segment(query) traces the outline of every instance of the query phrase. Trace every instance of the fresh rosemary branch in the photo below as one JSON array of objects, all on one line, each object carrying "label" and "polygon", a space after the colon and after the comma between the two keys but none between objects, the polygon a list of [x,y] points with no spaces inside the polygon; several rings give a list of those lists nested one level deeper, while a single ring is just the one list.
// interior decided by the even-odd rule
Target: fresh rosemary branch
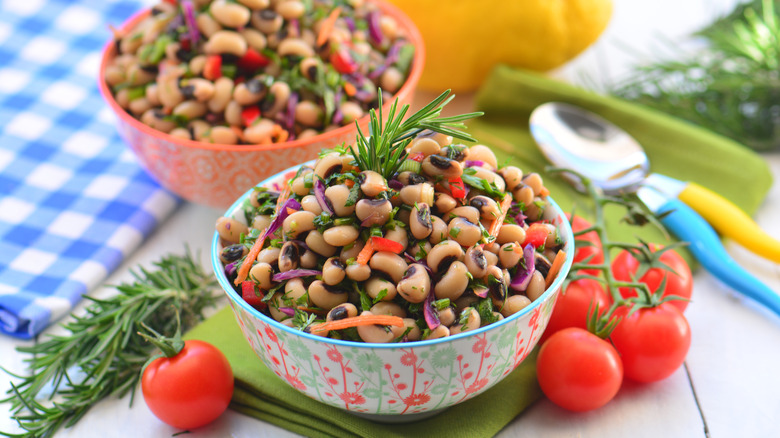
[{"label": "fresh rosemary branch", "polygon": [[427,129],[467,141],[475,141],[471,136],[460,130],[465,128],[463,121],[483,115],[482,111],[446,117],[441,117],[442,110],[455,96],[450,94],[450,89],[444,92],[424,107],[404,120],[404,117],[409,109],[409,105],[403,105],[399,112],[397,98],[392,104],[386,119],[382,107],[381,89],[379,93],[378,110],[370,109],[369,116],[368,137],[363,133],[360,126],[356,124],[358,131],[356,138],[357,151],[350,145],[350,150],[361,170],[372,170],[382,175],[389,180],[406,158],[405,148],[416,135]]},{"label": "fresh rosemary branch", "polygon": [[[161,333],[171,336],[177,331],[177,311],[184,329],[189,328],[202,319],[204,309],[214,304],[216,297],[212,292],[217,283],[213,275],[204,271],[188,252],[185,256],[169,255],[154,264],[158,269],[133,272],[134,283],[117,286],[118,295],[105,299],[84,297],[92,302],[82,317],[74,315],[72,320],[61,325],[69,332],[63,335],[52,335],[31,347],[17,347],[18,351],[31,355],[24,361],[30,365],[30,374],[26,376],[11,374],[18,379],[2,403],[10,403],[13,417],[25,432],[17,434],[0,431],[0,435],[15,437],[50,437],[60,428],[73,426],[97,402],[109,396],[122,397],[128,393],[133,393],[142,369],[154,347],[137,333],[143,323]],[[46,400],[38,400],[44,387],[53,392]]]},{"label": "fresh rosemary branch", "polygon": [[780,149],[780,3],[775,0],[753,0],[748,3],[739,5],[730,14],[697,33],[707,44],[706,48],[677,60],[667,60],[637,67],[630,77],[611,86],[611,93],[640,103],[687,120],[734,139],[756,150]]}]

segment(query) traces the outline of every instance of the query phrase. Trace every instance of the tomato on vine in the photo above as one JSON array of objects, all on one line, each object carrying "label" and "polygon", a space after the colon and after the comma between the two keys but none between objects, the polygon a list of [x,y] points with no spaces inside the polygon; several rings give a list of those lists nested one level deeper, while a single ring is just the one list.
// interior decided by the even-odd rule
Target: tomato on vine
[{"label": "tomato on vine", "polygon": [[639,382],[653,382],[661,380],[669,376],[681,366],[685,359],[691,343],[691,333],[690,326],[680,310],[674,304],[679,301],[666,301],[657,306],[640,308],[631,314],[624,306],[616,312],[621,318],[610,337],[615,347],[620,354],[624,371],[626,377]]},{"label": "tomato on vine", "polygon": [[[581,235],[575,237],[576,243],[575,245],[576,249],[573,261],[575,263],[584,263],[596,265],[603,263],[604,259],[602,243],[597,231],[590,231]],[[572,221],[571,216],[568,212],[567,217],[570,221],[573,233],[575,233],[594,227],[591,223],[584,219],[575,215]],[[588,274],[597,275],[600,271],[591,269],[584,269],[579,272]]]},{"label": "tomato on vine", "polygon": [[[682,312],[686,309],[692,294],[693,283],[691,270],[683,258],[671,248],[663,251],[657,261],[667,266],[671,271],[662,267],[652,267],[635,280],[647,285],[651,293],[655,293],[665,279],[666,284],[663,297],[674,295],[684,299],[669,301]],[[640,261],[629,250],[622,250],[612,262],[612,271],[615,279],[621,281],[631,281],[635,277],[640,266]],[[624,298],[637,297],[636,289],[623,287],[619,291]],[[654,252],[658,252],[664,248],[660,245],[650,244],[650,249]]]},{"label": "tomato on vine", "polygon": [[600,282],[592,279],[584,278],[569,283],[559,294],[546,329],[541,338],[542,343],[556,332],[569,327],[575,327],[586,329],[589,314],[598,306],[600,316],[610,307],[611,299]]},{"label": "tomato on vine", "polygon": [[620,388],[623,377],[623,366],[617,352],[610,343],[587,331],[579,328],[568,328],[554,333],[542,346],[537,357],[537,377],[542,391],[553,403],[568,410],[580,412],[592,410],[601,407],[614,398]]}]

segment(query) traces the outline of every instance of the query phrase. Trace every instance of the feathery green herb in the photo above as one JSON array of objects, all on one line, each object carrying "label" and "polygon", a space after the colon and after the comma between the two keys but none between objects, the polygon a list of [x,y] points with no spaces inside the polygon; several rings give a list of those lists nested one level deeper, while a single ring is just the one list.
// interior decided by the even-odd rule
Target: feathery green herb
[{"label": "feathery green herb", "polygon": [[[128,393],[132,395],[140,377],[140,372],[155,348],[138,333],[143,324],[166,336],[172,336],[177,330],[177,312],[180,316],[182,328],[186,330],[202,319],[204,309],[214,304],[216,297],[212,291],[216,284],[215,276],[205,272],[188,252],[185,256],[169,255],[157,262],[155,270],[140,269],[140,273],[133,271],[134,283],[117,286],[118,295],[105,299],[84,297],[91,302],[83,316],[73,315],[73,320],[61,324],[68,334],[48,336],[31,347],[17,347],[18,351],[31,355],[25,361],[30,365],[30,374],[26,376],[11,374],[19,380],[13,383],[8,397],[0,401],[11,404],[12,416],[25,432],[15,434],[0,431],[0,435],[16,437],[50,437],[61,427],[70,427],[83,417],[94,404],[109,396],[122,397]],[[53,394],[45,400],[39,399],[44,388]]]},{"label": "feathery green herb", "polygon": [[398,99],[393,102],[386,119],[382,107],[381,89],[379,93],[378,109],[370,109],[369,116],[368,136],[365,135],[357,124],[356,149],[351,146],[349,148],[361,170],[372,170],[389,179],[397,172],[407,155],[405,148],[415,136],[427,129],[467,141],[475,141],[471,136],[460,130],[465,128],[463,121],[483,115],[482,111],[446,117],[441,117],[442,110],[455,96],[450,94],[450,89],[444,92],[424,107],[404,120],[405,116],[409,109],[409,105],[404,105],[398,110]]}]

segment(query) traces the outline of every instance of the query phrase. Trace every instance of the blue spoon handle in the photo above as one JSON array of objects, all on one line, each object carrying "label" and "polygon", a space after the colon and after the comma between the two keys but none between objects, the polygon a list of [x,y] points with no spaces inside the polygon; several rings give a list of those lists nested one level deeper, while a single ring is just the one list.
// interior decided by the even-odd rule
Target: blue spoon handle
[{"label": "blue spoon handle", "polygon": [[671,199],[657,209],[657,213],[672,212],[660,220],[664,226],[677,236],[681,240],[690,242],[689,249],[702,265],[706,269],[723,282],[735,290],[751,298],[780,315],[780,296],[737,264],[726,251],[717,235],[711,226],[700,216],[684,203],[676,199]]}]

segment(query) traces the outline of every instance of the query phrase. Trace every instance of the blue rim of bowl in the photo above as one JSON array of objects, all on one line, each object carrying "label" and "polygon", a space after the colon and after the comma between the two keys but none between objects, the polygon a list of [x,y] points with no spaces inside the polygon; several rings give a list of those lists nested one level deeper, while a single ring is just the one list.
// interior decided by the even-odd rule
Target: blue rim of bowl
[{"label": "blue rim of bowl", "polygon": [[[561,271],[551,285],[542,295],[522,310],[502,320],[471,331],[432,340],[424,340],[405,343],[368,343],[340,340],[310,334],[287,326],[265,315],[250,305],[239,295],[225,275],[223,266],[219,258],[219,234],[215,231],[212,241],[211,254],[212,267],[219,284],[228,295],[230,300],[239,305],[253,316],[257,318],[279,330],[314,341],[345,347],[390,349],[433,345],[449,342],[483,333],[500,327],[533,311],[545,301],[554,291],[560,287],[568,274],[574,258],[574,239],[572,231],[568,221],[563,220],[558,229],[563,232],[566,243],[570,250],[566,253],[566,260]],[[230,216],[244,205],[244,202],[255,188],[251,188],[235,201],[226,211],[224,216]],[[255,187],[260,187],[272,181],[282,178],[284,174],[296,170],[307,162],[284,170],[258,183]],[[548,197],[546,201],[555,209],[559,216],[566,217],[563,211],[552,198]]]}]

